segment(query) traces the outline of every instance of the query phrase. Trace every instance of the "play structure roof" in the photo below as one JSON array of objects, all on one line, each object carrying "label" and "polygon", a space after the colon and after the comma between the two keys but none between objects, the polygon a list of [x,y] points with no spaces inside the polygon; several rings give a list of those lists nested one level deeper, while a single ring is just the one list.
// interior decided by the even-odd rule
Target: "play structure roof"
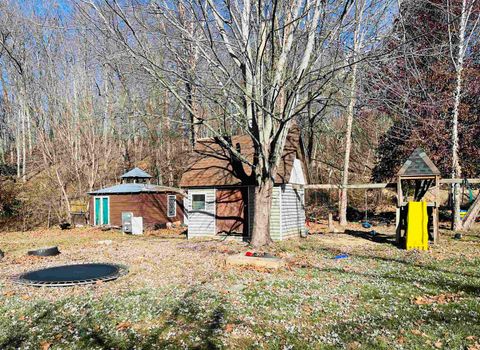
[{"label": "play structure roof", "polygon": [[121,176],[121,178],[125,179],[126,178],[149,178],[153,177],[141,169],[137,167],[136,167]]},{"label": "play structure roof", "polygon": [[424,150],[420,148],[416,148],[407,160],[399,171],[397,175],[402,176],[431,176],[440,175],[440,172],[427,155]]}]

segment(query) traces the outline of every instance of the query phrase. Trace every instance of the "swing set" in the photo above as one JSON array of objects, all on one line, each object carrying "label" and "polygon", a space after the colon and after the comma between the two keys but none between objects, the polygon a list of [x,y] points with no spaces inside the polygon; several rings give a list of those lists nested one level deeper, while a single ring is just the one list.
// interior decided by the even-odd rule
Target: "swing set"
[{"label": "swing set", "polygon": [[[396,213],[396,239],[398,245],[405,244],[410,222],[410,228],[417,227],[421,232],[423,242],[426,237],[436,243],[439,239],[439,193],[441,184],[462,184],[463,192],[468,191],[469,206],[468,210],[462,213],[462,230],[468,230],[480,213],[480,194],[474,199],[472,184],[480,184],[480,179],[442,179],[439,170],[421,148],[416,148],[396,175],[396,182],[386,183],[348,184],[346,189],[364,189],[364,218],[361,225],[365,228],[369,228],[373,225],[369,222],[368,201],[368,190],[389,188],[396,189],[397,198]],[[324,184],[309,184],[304,187],[308,190],[327,189],[341,189],[342,185]],[[410,216],[408,215],[409,203],[425,202],[424,207],[411,205]],[[429,193],[429,201],[424,200],[427,193]],[[330,213],[328,222],[332,222]],[[414,210],[417,215],[412,215]]]}]

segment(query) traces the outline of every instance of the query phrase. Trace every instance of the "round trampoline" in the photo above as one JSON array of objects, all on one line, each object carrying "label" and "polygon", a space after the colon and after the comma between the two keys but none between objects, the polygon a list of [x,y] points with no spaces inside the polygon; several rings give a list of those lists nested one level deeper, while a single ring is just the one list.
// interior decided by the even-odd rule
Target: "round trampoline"
[{"label": "round trampoline", "polygon": [[14,278],[15,283],[33,286],[48,286],[53,287],[70,286],[90,284],[102,281],[103,282],[114,280],[126,274],[128,270],[126,266],[122,265],[103,263],[87,263],[83,264],[65,265],[41,269],[24,273]]}]

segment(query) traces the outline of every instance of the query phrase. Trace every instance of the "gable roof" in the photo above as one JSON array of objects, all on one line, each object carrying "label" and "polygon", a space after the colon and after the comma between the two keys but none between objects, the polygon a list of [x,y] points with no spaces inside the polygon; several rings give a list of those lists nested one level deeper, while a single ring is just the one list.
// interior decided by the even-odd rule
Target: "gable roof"
[{"label": "gable roof", "polygon": [[440,175],[440,171],[438,169],[430,159],[422,148],[416,148],[404,164],[397,174],[397,175],[402,176],[427,176]]},{"label": "gable roof", "polygon": [[150,178],[153,177],[141,169],[137,167],[135,167],[121,176],[121,178]]},{"label": "gable roof", "polygon": [[128,194],[137,193],[149,193],[172,192],[181,193],[181,190],[176,188],[164,186],[153,185],[149,184],[131,183],[125,184],[120,184],[90,192],[88,193],[92,195],[109,194],[123,194],[130,193]]},{"label": "gable roof", "polygon": [[[188,166],[181,179],[180,183],[180,187],[207,187],[241,185],[252,185],[256,182],[252,174],[252,169],[246,164],[241,162],[232,155],[221,144],[217,138],[210,138],[197,141],[195,148],[190,157]],[[295,158],[304,159],[301,144],[299,128],[295,126],[290,129],[282,156],[280,161],[275,179],[275,184],[283,184],[289,182]],[[253,163],[254,153],[253,141],[249,135],[237,135],[231,137],[231,144],[238,149],[243,156]]]}]

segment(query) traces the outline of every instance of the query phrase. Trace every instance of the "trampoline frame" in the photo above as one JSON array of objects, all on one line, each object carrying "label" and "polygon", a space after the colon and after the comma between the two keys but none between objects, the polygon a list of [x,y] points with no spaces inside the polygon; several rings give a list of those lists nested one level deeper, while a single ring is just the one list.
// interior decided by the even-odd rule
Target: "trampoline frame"
[{"label": "trampoline frame", "polygon": [[[26,272],[20,274],[12,277],[12,281],[17,284],[38,287],[61,287],[80,286],[97,283],[98,282],[106,282],[110,281],[115,280],[125,275],[129,272],[127,266],[122,264],[105,263],[93,262],[88,262],[90,263],[75,264],[52,266]],[[28,274],[33,272],[37,272],[42,270],[57,267],[71,266],[82,265],[88,265],[90,264],[98,264],[112,266],[117,268],[118,270],[116,273],[107,275],[102,277],[98,277],[94,278],[81,280],[61,281],[32,281],[23,277]]]}]

